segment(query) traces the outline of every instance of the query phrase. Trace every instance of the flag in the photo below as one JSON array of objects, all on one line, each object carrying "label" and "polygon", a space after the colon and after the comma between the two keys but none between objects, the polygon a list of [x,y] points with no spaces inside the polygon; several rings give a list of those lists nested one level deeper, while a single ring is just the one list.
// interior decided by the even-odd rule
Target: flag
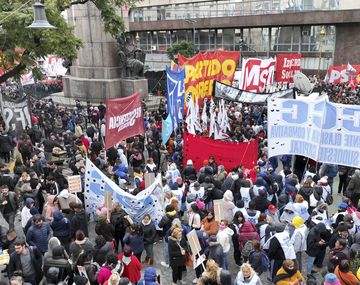
[{"label": "flag", "polygon": [[167,117],[168,118],[162,120],[162,144],[165,145],[169,139],[173,131],[173,121],[169,113]]},{"label": "flag", "polygon": [[357,71],[349,62],[347,65],[347,72],[352,73],[357,73]]},{"label": "flag", "polygon": [[144,134],[144,123],[141,104],[141,96],[139,92],[137,92],[132,95],[124,98],[108,99],[106,101],[106,129],[105,144],[105,148],[108,149],[116,144],[121,141],[139,134]]},{"label": "flag", "polygon": [[170,116],[173,121],[173,127],[175,131],[179,125],[179,120],[183,119],[184,98],[185,86],[185,69],[181,69],[177,72],[172,71],[169,67],[166,67],[167,81],[167,112]]},{"label": "flag", "polygon": [[201,118],[201,123],[202,131],[208,130],[207,129],[207,111],[206,113],[207,109],[207,100],[205,97],[203,104]]},{"label": "flag", "polygon": [[156,226],[159,222],[163,214],[162,192],[161,183],[161,175],[157,176],[153,184],[144,190],[140,192],[135,196],[123,190],[110,179],[101,171],[87,158],[86,164],[85,185],[85,200],[86,212],[95,213],[97,206],[103,204],[105,191],[110,191],[113,201],[114,202],[118,202],[122,205],[122,209],[135,221],[140,224],[144,215],[148,214]]}]

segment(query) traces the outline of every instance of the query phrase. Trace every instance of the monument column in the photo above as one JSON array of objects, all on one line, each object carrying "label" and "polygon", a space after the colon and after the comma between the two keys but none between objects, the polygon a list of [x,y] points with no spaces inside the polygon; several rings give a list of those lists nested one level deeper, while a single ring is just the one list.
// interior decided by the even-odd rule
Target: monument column
[{"label": "monument column", "polygon": [[[88,2],[85,4],[75,5],[68,9],[68,22],[75,27],[74,34],[83,41],[83,47],[79,49],[77,58],[72,64],[70,69],[71,75],[64,76],[64,96],[70,98],[82,101],[103,102],[108,98],[113,98],[124,97],[132,94],[130,90],[124,89],[122,82],[125,80],[120,78],[122,74],[117,49],[117,41],[104,31],[104,26],[101,20],[100,12],[92,2]],[[147,93],[147,80],[146,87],[139,84],[135,91],[140,91],[144,97]]]}]

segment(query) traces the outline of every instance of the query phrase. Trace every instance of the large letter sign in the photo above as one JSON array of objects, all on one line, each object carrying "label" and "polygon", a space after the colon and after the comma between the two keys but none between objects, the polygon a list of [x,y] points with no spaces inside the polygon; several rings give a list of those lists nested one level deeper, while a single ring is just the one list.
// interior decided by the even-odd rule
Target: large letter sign
[{"label": "large letter sign", "polygon": [[327,102],[325,98],[312,102],[300,99],[295,100],[291,99],[270,99],[268,102],[268,135],[269,157],[287,154],[293,154],[305,156],[320,162],[356,167],[360,167],[360,106],[354,105],[346,105]]}]

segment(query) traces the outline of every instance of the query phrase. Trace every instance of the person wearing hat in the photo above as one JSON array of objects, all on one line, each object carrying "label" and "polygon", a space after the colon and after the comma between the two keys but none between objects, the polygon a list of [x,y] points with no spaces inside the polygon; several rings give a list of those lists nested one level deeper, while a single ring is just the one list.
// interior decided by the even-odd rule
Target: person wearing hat
[{"label": "person wearing hat", "polygon": [[275,205],[271,204],[268,207],[268,208],[265,212],[266,215],[270,217],[272,222],[275,223],[280,223],[279,211],[278,210]]},{"label": "person wearing hat", "polygon": [[335,229],[340,222],[343,221],[344,218],[346,214],[346,210],[348,206],[348,204],[344,202],[340,202],[342,203],[338,203],[337,206],[338,212],[333,215],[330,219],[332,227]]},{"label": "person wearing hat", "polygon": [[281,223],[275,225],[275,229],[276,233],[268,241],[264,246],[265,250],[267,248],[269,249],[268,254],[269,259],[274,261],[272,268],[272,273],[271,275],[273,280],[278,271],[281,267],[286,259],[291,260],[296,259],[296,255],[295,250],[293,244],[290,243],[290,239],[289,234],[285,229],[285,225]]},{"label": "person wearing hat", "polygon": [[197,173],[197,172],[194,166],[193,167],[193,162],[190,158],[189,160],[187,160],[186,166],[183,172],[183,176],[185,180],[189,180],[190,175],[195,175],[196,177]]},{"label": "person wearing hat", "polygon": [[329,273],[325,275],[325,280],[323,284],[324,285],[341,285],[341,284],[338,278],[335,274],[331,273]]},{"label": "person wearing hat", "polygon": [[313,211],[311,214],[311,217],[317,216],[320,217],[324,221],[328,220],[328,204],[321,202]]},{"label": "person wearing hat", "polygon": [[294,246],[294,248],[296,255],[296,259],[298,267],[301,273],[302,271],[302,253],[306,251],[306,238],[308,233],[308,229],[304,223],[304,220],[299,216],[297,216],[293,218],[292,223],[295,229],[290,239],[290,243]]}]

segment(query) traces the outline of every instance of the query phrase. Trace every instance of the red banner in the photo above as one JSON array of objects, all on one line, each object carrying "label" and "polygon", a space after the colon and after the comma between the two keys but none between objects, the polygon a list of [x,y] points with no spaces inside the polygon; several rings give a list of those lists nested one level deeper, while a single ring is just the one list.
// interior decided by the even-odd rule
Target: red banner
[{"label": "red banner", "polygon": [[184,57],[180,54],[178,54],[178,60],[179,64],[183,69],[184,65],[186,69],[185,88],[185,97],[190,92],[194,101],[197,97],[199,100],[199,105],[201,105],[204,98],[207,97],[212,96],[213,86],[213,81],[216,80],[226,84],[231,85],[234,77],[240,54],[238,51],[228,51],[218,50],[214,52],[199,53],[191,58]]},{"label": "red banner", "polygon": [[218,165],[223,165],[228,172],[233,170],[231,169],[240,164],[244,164],[246,168],[253,168],[256,164],[258,156],[258,141],[254,140],[247,142],[238,143],[218,141],[211,139],[186,133],[184,133],[184,168],[188,159],[192,160],[195,168],[198,170],[203,166],[203,161],[208,159],[212,155],[215,159]]},{"label": "red banner", "polygon": [[293,78],[296,72],[297,73],[301,68],[301,54],[279,54],[277,55],[276,64],[276,82],[282,82],[293,83]]},{"label": "red banner", "polygon": [[253,58],[248,58],[250,59],[243,60],[242,68],[242,72],[240,84],[240,89],[253,92],[260,93],[265,93],[267,86],[273,85],[274,78],[275,64],[275,60],[271,58],[265,60]]},{"label": "red banner", "polygon": [[123,98],[111,99],[106,99],[106,127],[105,144],[105,148],[108,149],[123,140],[136,135],[140,134],[144,134],[144,123],[141,105],[141,100],[140,93],[136,91],[136,93],[128,97]]},{"label": "red banner", "polygon": [[347,67],[349,66],[344,64],[340,66],[335,66],[331,65],[328,70],[327,75],[327,80],[325,80],[329,83],[332,83],[336,85],[342,83],[346,83],[344,84],[350,83],[352,77],[354,84],[360,84],[360,65],[352,65],[351,67],[355,69],[356,70],[349,70],[352,69]]}]

